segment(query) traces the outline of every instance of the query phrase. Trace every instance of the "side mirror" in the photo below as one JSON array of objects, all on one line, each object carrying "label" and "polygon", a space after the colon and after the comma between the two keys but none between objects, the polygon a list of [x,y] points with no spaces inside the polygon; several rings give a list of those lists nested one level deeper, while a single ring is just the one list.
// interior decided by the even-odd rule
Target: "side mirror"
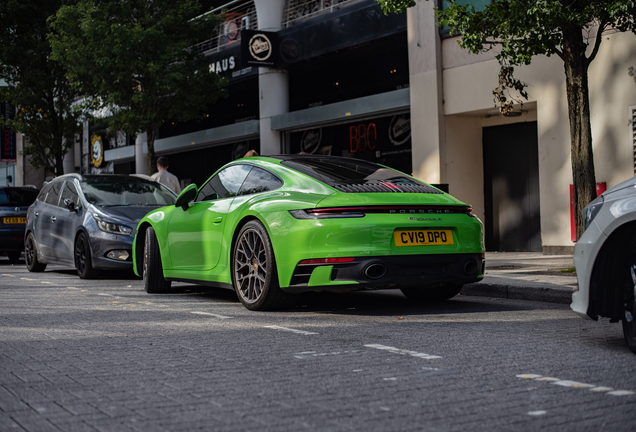
[{"label": "side mirror", "polygon": [[79,210],[75,207],[75,206],[74,202],[71,200],[67,198],[65,199],[64,200],[64,204],[67,209],[72,212],[75,212]]},{"label": "side mirror", "polygon": [[181,207],[184,211],[188,209],[188,204],[196,198],[197,194],[197,188],[196,184],[191,184],[185,188],[179,195],[175,203],[175,207]]}]

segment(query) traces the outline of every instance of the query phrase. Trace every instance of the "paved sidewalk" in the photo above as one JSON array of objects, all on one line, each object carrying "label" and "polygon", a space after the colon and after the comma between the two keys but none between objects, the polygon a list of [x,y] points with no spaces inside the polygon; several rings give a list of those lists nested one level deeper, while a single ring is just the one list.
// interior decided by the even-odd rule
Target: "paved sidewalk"
[{"label": "paved sidewalk", "polygon": [[573,268],[572,255],[544,255],[539,252],[487,252],[486,257],[486,274],[483,282],[465,285],[461,292],[462,295],[483,296],[570,304],[572,293],[577,289],[576,273],[564,271]]}]

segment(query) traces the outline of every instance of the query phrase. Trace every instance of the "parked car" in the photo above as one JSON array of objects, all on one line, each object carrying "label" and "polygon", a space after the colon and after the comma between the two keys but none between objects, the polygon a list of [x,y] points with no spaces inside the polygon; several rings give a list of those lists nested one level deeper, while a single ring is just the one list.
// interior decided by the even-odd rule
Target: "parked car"
[{"label": "parked car", "polygon": [[132,269],[131,254],[135,228],[140,219],[150,211],[175,202],[176,194],[166,187],[145,176],[67,174],[56,178],[44,186],[33,205],[28,210],[25,237],[25,259],[28,270],[32,272],[43,272],[48,264],[66,265],[75,267],[79,276],[84,279],[95,277],[100,269]]},{"label": "parked car", "polygon": [[441,300],[456,296],[463,284],[482,280],[484,268],[483,226],[468,205],[439,190],[408,175],[380,165],[356,159],[313,155],[284,155],[240,159],[224,166],[199,188],[192,184],[182,191],[174,205],[156,210],[145,216],[138,226],[133,246],[135,271],[144,278],[145,291],[152,293],[170,292],[171,281],[191,281],[235,290],[244,306],[253,311],[284,307],[293,302],[295,293],[324,290],[343,291],[363,289],[400,288],[407,297],[416,300]]},{"label": "parked car", "polygon": [[35,186],[26,186],[22,187],[0,187],[0,252],[6,253],[11,263],[18,263],[24,248],[24,237],[26,222],[27,209],[35,200],[39,191]]},{"label": "parked car", "polygon": [[596,320],[600,317],[610,318],[610,322],[622,322],[624,336],[630,350],[636,354],[636,176],[608,190],[588,205],[583,211],[585,230],[575,247],[574,259],[578,280],[578,291],[574,293],[571,308],[581,316]]}]

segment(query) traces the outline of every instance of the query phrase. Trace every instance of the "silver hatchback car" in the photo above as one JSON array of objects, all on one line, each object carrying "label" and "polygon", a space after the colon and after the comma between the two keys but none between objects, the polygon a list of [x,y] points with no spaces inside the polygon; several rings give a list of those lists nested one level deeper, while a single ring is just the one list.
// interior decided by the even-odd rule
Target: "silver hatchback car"
[{"label": "silver hatchback car", "polygon": [[28,208],[25,235],[25,258],[27,269],[32,272],[44,271],[48,263],[75,267],[79,276],[84,279],[96,277],[101,269],[132,269],[131,250],[137,224],[142,217],[156,208],[174,204],[177,194],[146,176],[127,175],[90,175],[68,174],[56,178],[43,187],[35,202]]},{"label": "silver hatchback car", "polygon": [[636,354],[636,176],[611,188],[589,204],[583,211],[585,231],[575,245],[574,263],[576,267],[578,280],[578,291],[574,292],[571,308],[581,316],[596,320],[600,317],[610,318],[610,322],[622,322],[624,336],[630,350]]}]

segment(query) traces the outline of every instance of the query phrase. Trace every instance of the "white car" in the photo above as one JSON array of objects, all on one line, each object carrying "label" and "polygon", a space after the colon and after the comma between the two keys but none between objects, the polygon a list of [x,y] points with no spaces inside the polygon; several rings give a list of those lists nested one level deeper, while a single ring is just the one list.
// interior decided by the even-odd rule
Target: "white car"
[{"label": "white car", "polygon": [[588,205],[583,211],[585,230],[575,247],[574,260],[578,278],[578,291],[574,293],[571,308],[582,316],[596,320],[600,317],[610,318],[610,322],[622,321],[624,336],[628,346],[636,354],[636,176],[608,190]]}]

